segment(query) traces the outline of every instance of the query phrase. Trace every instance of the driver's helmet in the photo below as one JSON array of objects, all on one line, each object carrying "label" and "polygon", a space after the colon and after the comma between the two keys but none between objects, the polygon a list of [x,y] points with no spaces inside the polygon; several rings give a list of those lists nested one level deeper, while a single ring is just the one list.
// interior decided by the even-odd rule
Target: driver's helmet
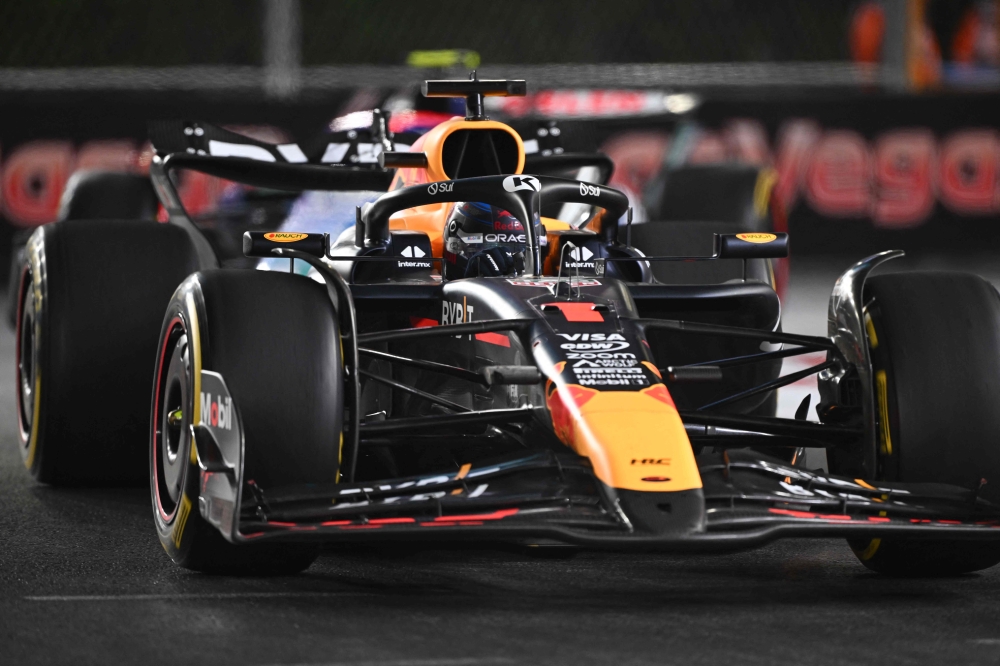
[{"label": "driver's helmet", "polygon": [[524,255],[526,247],[526,232],[522,223],[505,210],[489,204],[476,202],[456,203],[445,229],[444,270],[446,279],[485,276],[510,276],[520,274],[524,269]]}]

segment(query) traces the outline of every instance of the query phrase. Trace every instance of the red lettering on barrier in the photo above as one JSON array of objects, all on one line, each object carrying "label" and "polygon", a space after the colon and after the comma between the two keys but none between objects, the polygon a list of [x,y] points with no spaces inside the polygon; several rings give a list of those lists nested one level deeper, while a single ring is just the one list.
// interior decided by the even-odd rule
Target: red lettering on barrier
[{"label": "red lettering on barrier", "polygon": [[997,210],[997,175],[996,164],[998,157],[997,134],[991,130],[968,130],[951,135],[942,145],[940,163],[940,192],[942,203],[957,213],[968,214],[982,214]]},{"label": "red lettering on barrier", "polygon": [[[898,129],[876,136],[870,144],[858,132],[843,130],[822,131],[813,120],[791,119],[780,128],[773,162],[779,177],[772,193],[772,211],[792,211],[800,191],[813,209],[829,218],[870,217],[878,227],[905,228],[923,224],[932,214],[937,200],[958,215],[995,215],[1000,212],[1000,133],[990,129],[968,129],[953,133],[940,143],[929,128]],[[689,164],[707,164],[731,161],[765,165],[770,162],[760,126],[754,121],[736,119],[719,132],[700,131],[680,160]],[[644,169],[626,168],[616,173],[611,185],[624,188],[631,193],[641,191],[658,170],[647,167],[674,137],[646,132],[627,132],[611,137],[603,148],[620,165],[633,166],[639,147],[656,135],[657,151],[642,155]]]},{"label": "red lettering on barrier", "polygon": [[535,109],[540,115],[553,117],[566,116],[600,116],[638,113],[643,111],[646,101],[646,94],[639,91],[615,90],[545,90],[538,93],[530,100],[524,100],[524,104],[510,105],[514,98],[505,99],[505,111],[516,113],[523,113],[533,104]]},{"label": "red lettering on barrier", "polygon": [[790,211],[794,205],[808,164],[808,159],[821,134],[818,125],[811,121],[797,119],[786,123],[779,132],[776,168],[779,177],[774,189],[774,195],[781,205],[783,211]]},{"label": "red lettering on barrier", "polygon": [[856,132],[844,130],[827,132],[813,151],[805,182],[805,193],[810,204],[819,212],[836,217],[864,217],[869,211],[871,172],[871,157],[865,140]]},{"label": "red lettering on barrier", "polygon": [[72,143],[63,141],[38,141],[26,144],[16,149],[5,163],[0,183],[0,196],[5,217],[15,224],[21,226],[33,226],[54,220],[58,212],[60,199],[66,182],[71,174],[74,159]]},{"label": "red lettering on barrier", "polygon": [[[823,133],[815,122],[796,118],[780,128],[774,162],[779,176],[772,195],[785,211],[791,210],[801,189],[812,208],[829,217],[871,217],[876,225],[900,229],[921,224],[932,214],[936,197],[950,210],[961,215],[986,215],[1000,212],[1000,172],[1000,138],[994,129],[970,129],[953,133],[938,146],[930,130],[919,128],[890,131],[874,139],[872,149],[857,132],[840,130]],[[84,143],[76,154],[70,141],[37,141],[18,146],[4,163],[0,179],[0,211],[15,225],[32,226],[56,220],[63,188],[74,169],[96,168],[123,171],[144,171],[149,159],[148,143],[141,154],[131,140],[101,140]],[[735,119],[718,132],[700,131],[685,159],[688,163],[739,162],[766,165],[772,160],[763,127],[755,120]],[[655,172],[672,137],[656,132],[629,132],[612,137],[605,146],[619,164],[613,183],[638,193]],[[188,171],[181,180],[179,192],[189,212],[196,215],[212,210],[229,182]],[[540,103],[554,105],[567,112],[573,105],[632,108],[638,97],[574,97],[574,91],[556,91],[540,98]],[[240,128],[242,134],[253,135],[272,128]]]},{"label": "red lettering on barrier", "polygon": [[96,169],[126,172],[136,171],[139,160],[139,152],[133,142],[128,140],[100,140],[86,143],[81,146],[77,154],[74,170],[91,169]]},{"label": "red lettering on barrier", "polygon": [[914,129],[890,132],[880,137],[876,143],[874,164],[875,196],[872,218],[876,225],[897,228],[919,225],[933,212],[935,197],[933,178],[933,164],[935,156],[935,138],[929,130]]},{"label": "red lettering on barrier", "polygon": [[[130,139],[109,139],[85,142],[76,152],[71,141],[35,141],[19,145],[2,164],[0,176],[0,211],[12,224],[28,227],[52,222],[57,218],[63,190],[73,170],[98,169],[125,172],[147,172],[152,153],[150,143],[143,143],[141,149]],[[190,171],[177,189],[190,213],[197,214],[213,209],[229,182]],[[289,139],[280,129],[265,125],[232,128],[237,133],[271,143],[283,143]]]}]

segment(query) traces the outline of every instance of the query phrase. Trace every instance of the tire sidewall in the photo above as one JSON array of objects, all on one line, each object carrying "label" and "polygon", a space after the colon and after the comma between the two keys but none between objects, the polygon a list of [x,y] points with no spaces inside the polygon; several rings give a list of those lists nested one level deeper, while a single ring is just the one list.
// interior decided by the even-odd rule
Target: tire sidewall
[{"label": "tire sidewall", "polygon": [[[150,412],[149,441],[149,480],[154,520],[161,545],[174,562],[186,568],[215,573],[260,575],[298,572],[305,568],[318,556],[319,548],[315,543],[256,541],[234,544],[201,515],[201,472],[193,439],[186,438],[185,451],[176,451],[186,461],[175,511],[164,511],[158,495],[161,486],[157,466],[161,445],[157,433],[165,408],[173,409],[173,404],[165,406],[166,369],[175,348],[171,334],[179,326],[188,339],[188,386],[186,402],[182,407],[186,411],[184,425],[201,422],[200,380],[203,368],[223,375],[232,394],[234,411],[242,433],[250,432],[240,414],[240,399],[252,401],[247,392],[273,400],[272,391],[279,395],[284,393],[265,380],[247,385],[248,378],[243,378],[243,393],[239,393],[240,384],[223,358],[228,350],[229,362],[251,356],[256,346],[245,347],[227,338],[226,320],[239,331],[258,326],[247,303],[232,305],[226,299],[234,294],[225,290],[236,286],[239,291],[244,280],[278,280],[277,291],[292,302],[299,302],[294,295],[298,289],[313,291],[304,307],[294,308],[311,316],[326,316],[316,309],[317,297],[328,303],[325,290],[303,277],[294,277],[287,285],[282,283],[288,276],[264,274],[243,270],[220,270],[190,275],[176,290],[168,306],[160,332]],[[274,319],[281,326],[288,344],[307,333],[282,317]],[[288,441],[297,442],[299,448],[289,450],[282,440],[271,444],[282,456],[303,451],[307,439],[291,433]],[[292,467],[278,474],[278,483],[294,484],[298,479],[293,476],[298,468]],[[243,468],[236,478],[243,479],[250,468],[244,451]],[[290,422],[301,426],[308,413],[301,412]],[[331,319],[330,333],[337,334],[336,321]],[[339,362],[339,345],[330,345]],[[319,465],[305,465],[312,475]],[[256,445],[269,441],[257,434]],[[275,416],[268,412],[261,416],[272,420]],[[240,318],[233,314],[249,314],[250,318]],[[215,320],[209,317],[210,308],[214,309]],[[325,348],[330,340],[320,337]],[[341,377],[338,366],[335,377]]]},{"label": "tire sidewall", "polygon": [[20,452],[25,466],[36,479],[43,482],[47,481],[43,459],[43,447],[39,444],[44,440],[45,408],[45,399],[47,392],[42,390],[42,379],[47,373],[48,329],[45,325],[48,285],[46,278],[45,237],[47,227],[41,227],[32,235],[27,245],[27,263],[21,272],[15,328],[15,343],[16,365],[20,365],[22,348],[24,344],[22,319],[25,315],[25,303],[29,295],[33,299],[34,319],[32,339],[32,363],[34,370],[32,380],[34,394],[31,424],[26,424],[22,418],[22,403],[20,366],[16,368],[16,403]]},{"label": "tire sidewall", "polygon": [[[113,485],[149,483],[144,441],[148,428],[151,364],[165,306],[179,283],[198,267],[188,234],[175,226],[131,220],[85,220],[48,224],[34,231],[25,248],[27,269],[19,286],[15,330],[18,363],[28,335],[22,335],[26,297],[32,299],[35,311],[32,344],[34,399],[30,429],[18,404],[18,435],[22,460],[38,482],[59,485]],[[16,400],[21,401],[20,385]]]},{"label": "tire sidewall", "polygon": [[[222,538],[201,516],[199,507],[200,489],[200,472],[190,432],[181,440],[187,443],[177,454],[185,461],[182,473],[181,493],[173,511],[165,511],[159,495],[159,476],[158,463],[160,452],[158,429],[162,415],[158,412],[164,407],[160,403],[161,383],[173,350],[169,344],[173,332],[178,326],[188,338],[190,354],[190,371],[192,375],[200,372],[203,352],[201,333],[204,329],[204,301],[197,274],[189,277],[176,291],[168,306],[159,340],[150,417],[150,487],[154,518],[160,543],[171,559],[183,566],[187,561],[194,543],[200,539],[215,537],[222,542]],[[192,414],[191,422],[196,423],[198,402],[196,390],[198,381],[189,383],[188,399],[182,409]]]}]

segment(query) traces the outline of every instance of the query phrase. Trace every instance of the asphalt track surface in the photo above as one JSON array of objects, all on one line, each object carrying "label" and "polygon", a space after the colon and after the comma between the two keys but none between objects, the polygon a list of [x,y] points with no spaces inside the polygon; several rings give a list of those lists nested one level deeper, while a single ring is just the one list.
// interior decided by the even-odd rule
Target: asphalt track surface
[{"label": "asphalt track surface", "polygon": [[[949,580],[888,579],[866,572],[840,540],[788,541],[740,554],[692,556],[584,552],[569,560],[536,559],[523,553],[498,550],[456,550],[326,553],[302,576],[257,579],[211,577],[180,570],[169,561],[155,538],[147,489],[59,490],[34,484],[22,466],[15,439],[12,337],[4,326],[0,336],[0,484],[0,664],[134,664],[446,666],[517,664],[862,664],[997,664],[1000,660],[1000,568]],[[811,318],[804,332],[822,333],[824,302],[839,266],[795,273],[787,316]]]}]

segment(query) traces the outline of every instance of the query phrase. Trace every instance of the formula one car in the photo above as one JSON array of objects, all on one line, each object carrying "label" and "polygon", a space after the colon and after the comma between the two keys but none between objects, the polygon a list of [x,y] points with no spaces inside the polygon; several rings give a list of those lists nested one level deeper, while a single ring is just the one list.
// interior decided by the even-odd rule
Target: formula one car
[{"label": "formula one car", "polygon": [[[524,94],[524,81],[426,81],[424,94],[466,97],[469,116],[441,123],[404,151],[380,150],[382,171],[312,164],[298,147],[242,143],[195,123],[176,127],[188,149],[157,156],[150,173],[170,223],[92,221],[51,224],[34,233],[20,292],[17,339],[20,425],[25,463],[40,481],[56,483],[123,481],[147,463],[159,541],[174,561],[190,569],[224,572],[300,571],[313,561],[321,544],[382,540],[463,540],[620,549],[712,551],[755,547],[780,537],[845,537],[868,568],[887,573],[943,574],[979,570],[1000,562],[1000,488],[986,482],[1000,477],[1000,412],[991,404],[1000,379],[1000,295],[976,275],[918,272],[867,278],[876,266],[903,253],[892,250],[863,260],[841,275],[830,299],[828,337],[784,333],[768,264],[787,253],[787,235],[778,233],[719,234],[708,256],[649,255],[633,245],[627,197],[604,185],[523,171],[525,156],[519,135],[482,115],[482,96]],[[219,269],[214,250],[180,205],[172,174],[187,168],[262,189],[327,191],[374,188],[392,178],[388,192],[355,211],[355,226],[339,237],[291,231],[245,233],[242,246],[247,257],[288,259],[290,271]],[[661,284],[650,267],[658,262],[693,263],[735,261],[741,276],[717,285]],[[819,422],[808,420],[808,398],[793,419],[777,418],[767,399],[775,390],[817,372],[820,386]],[[584,205],[594,213],[576,226],[542,214],[566,204]],[[780,377],[781,359],[819,351],[826,359],[807,369]],[[831,471],[804,469],[802,447],[826,448]]]}]

